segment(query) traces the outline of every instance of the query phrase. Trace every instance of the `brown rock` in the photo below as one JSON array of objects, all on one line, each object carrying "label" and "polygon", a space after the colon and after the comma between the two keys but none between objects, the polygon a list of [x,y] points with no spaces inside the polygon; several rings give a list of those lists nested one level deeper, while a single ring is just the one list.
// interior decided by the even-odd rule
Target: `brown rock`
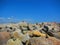
[{"label": "brown rock", "polygon": [[28,41],[26,45],[60,45],[60,40],[57,39],[53,37],[46,38],[42,37],[36,37],[32,38]]},{"label": "brown rock", "polygon": [[5,44],[10,37],[10,33],[8,32],[0,32],[0,45],[5,45]]},{"label": "brown rock", "polygon": [[52,40],[50,41],[54,44],[52,45],[60,45],[60,40],[59,40],[54,37],[49,37],[48,40]]},{"label": "brown rock", "polygon": [[52,42],[48,40],[43,37],[37,37],[39,38],[35,37],[33,38],[31,38],[26,45],[52,45]]}]

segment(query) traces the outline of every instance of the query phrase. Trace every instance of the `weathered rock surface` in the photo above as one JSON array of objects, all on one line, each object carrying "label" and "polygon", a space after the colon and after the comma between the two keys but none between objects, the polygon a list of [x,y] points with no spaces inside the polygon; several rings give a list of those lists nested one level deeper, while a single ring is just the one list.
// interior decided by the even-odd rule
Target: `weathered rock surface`
[{"label": "weathered rock surface", "polygon": [[10,33],[8,32],[0,32],[0,45],[5,45],[8,39],[10,39]]},{"label": "weathered rock surface", "polygon": [[57,39],[53,37],[46,38],[42,37],[36,37],[32,38],[28,41],[26,45],[60,45],[60,40]]}]

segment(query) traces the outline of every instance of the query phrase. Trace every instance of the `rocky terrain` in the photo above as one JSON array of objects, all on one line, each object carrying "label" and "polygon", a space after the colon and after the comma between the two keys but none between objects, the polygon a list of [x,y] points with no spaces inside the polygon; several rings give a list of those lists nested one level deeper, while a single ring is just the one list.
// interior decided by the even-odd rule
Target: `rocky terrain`
[{"label": "rocky terrain", "polygon": [[34,24],[28,23],[23,21],[23,22],[16,23],[14,24],[15,23],[4,24],[0,24],[0,45],[60,45],[60,23],[52,22],[36,23]]}]

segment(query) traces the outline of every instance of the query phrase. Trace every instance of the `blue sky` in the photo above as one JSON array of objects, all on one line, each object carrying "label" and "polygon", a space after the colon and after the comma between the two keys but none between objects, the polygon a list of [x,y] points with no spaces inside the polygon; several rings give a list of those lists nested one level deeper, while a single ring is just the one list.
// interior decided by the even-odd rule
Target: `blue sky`
[{"label": "blue sky", "polygon": [[0,0],[0,18],[5,18],[3,19],[9,18],[13,18],[17,20],[17,21],[26,20],[24,21],[37,22],[60,22],[60,0]]}]

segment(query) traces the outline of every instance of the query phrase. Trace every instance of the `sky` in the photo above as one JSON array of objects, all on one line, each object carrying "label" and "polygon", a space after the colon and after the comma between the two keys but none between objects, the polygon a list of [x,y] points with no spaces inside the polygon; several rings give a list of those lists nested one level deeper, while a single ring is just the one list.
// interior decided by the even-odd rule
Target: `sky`
[{"label": "sky", "polygon": [[[9,19],[16,21],[23,21],[23,20],[31,22],[60,22],[60,0],[0,0],[0,21],[1,23],[4,19],[6,21],[11,20]],[[7,19],[8,19],[9,20],[7,20]]]}]

